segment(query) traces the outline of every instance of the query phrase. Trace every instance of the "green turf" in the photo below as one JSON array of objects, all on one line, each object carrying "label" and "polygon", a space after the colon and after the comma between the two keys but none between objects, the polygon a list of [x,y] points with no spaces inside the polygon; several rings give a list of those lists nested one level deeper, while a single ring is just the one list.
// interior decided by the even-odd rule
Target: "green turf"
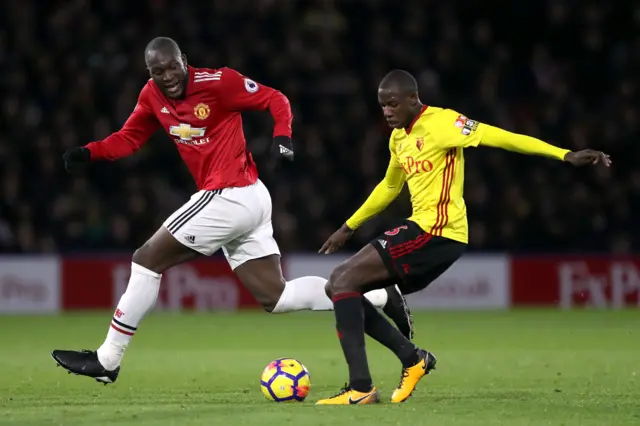
[{"label": "green turf", "polygon": [[[53,348],[95,348],[101,343],[111,313],[70,315],[58,317],[0,317],[0,424],[25,425],[284,425],[292,422],[305,425],[377,425],[512,425],[640,425],[640,311],[612,312],[582,311],[578,312],[522,311],[497,313],[436,312],[416,314],[417,343],[435,352],[439,356],[438,370],[422,382],[412,398],[402,406],[387,402],[399,378],[400,368],[394,357],[374,342],[368,341],[369,359],[374,379],[382,394],[383,403],[376,406],[315,407],[313,401],[334,393],[346,382],[346,368],[334,330],[332,313],[305,313],[271,316],[261,313],[187,315],[155,314],[144,321],[124,360],[118,383],[105,387],[86,378],[69,376],[48,357]],[[300,359],[311,372],[312,387],[309,399],[305,403],[279,404],[266,401],[259,390],[259,373],[270,360],[288,355]]]}]

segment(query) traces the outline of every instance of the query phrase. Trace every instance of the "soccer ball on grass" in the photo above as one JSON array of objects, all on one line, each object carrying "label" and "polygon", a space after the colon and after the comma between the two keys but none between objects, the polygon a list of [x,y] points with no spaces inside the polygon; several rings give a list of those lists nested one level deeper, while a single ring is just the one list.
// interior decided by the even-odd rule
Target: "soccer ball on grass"
[{"label": "soccer ball on grass", "polygon": [[292,358],[280,358],[268,364],[262,373],[261,380],[261,388],[263,393],[267,399],[275,402],[304,401],[309,392],[310,386],[310,377],[308,372],[302,363]]}]

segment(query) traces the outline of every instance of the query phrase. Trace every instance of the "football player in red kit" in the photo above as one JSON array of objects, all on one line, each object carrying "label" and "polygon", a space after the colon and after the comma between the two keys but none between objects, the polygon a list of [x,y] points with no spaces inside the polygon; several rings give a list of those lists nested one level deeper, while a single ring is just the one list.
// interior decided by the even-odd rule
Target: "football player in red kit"
[{"label": "football player in red kit", "polygon": [[[124,352],[142,319],[153,308],[158,295],[162,273],[170,267],[222,249],[230,266],[267,312],[279,313],[303,310],[331,310],[334,306],[325,293],[326,278],[309,276],[286,281],[281,270],[279,248],[273,237],[271,218],[272,210],[270,194],[258,177],[257,168],[247,148],[242,126],[241,111],[268,110],[274,119],[273,149],[286,160],[293,160],[294,152],[291,140],[292,113],[288,99],[279,91],[258,83],[230,68],[211,69],[191,67],[173,39],[161,37],[150,41],[145,50],[145,61],[151,77],[140,93],[137,104],[122,129],[102,140],[68,150],[63,157],[67,171],[74,172],[91,161],[119,159],[135,153],[157,129],[163,128],[173,141],[195,180],[198,190],[187,203],[170,216],[155,234],[133,254],[130,280],[111,320],[106,340],[96,351],[53,350],[52,355],[56,362],[70,372],[90,377],[106,384],[116,381]],[[407,337],[412,337],[412,321],[402,293],[394,286],[365,294],[373,303],[384,311]]]}]

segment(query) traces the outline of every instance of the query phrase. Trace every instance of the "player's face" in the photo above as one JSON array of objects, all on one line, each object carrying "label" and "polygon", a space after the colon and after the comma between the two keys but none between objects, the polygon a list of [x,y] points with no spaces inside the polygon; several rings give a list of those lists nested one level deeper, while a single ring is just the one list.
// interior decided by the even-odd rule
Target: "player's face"
[{"label": "player's face", "polygon": [[382,108],[385,119],[390,127],[399,129],[408,127],[414,117],[414,113],[415,107],[419,102],[417,94],[404,94],[395,88],[384,88],[380,87],[378,91],[378,101]]},{"label": "player's face", "polygon": [[180,98],[185,92],[186,88],[187,70],[186,59],[185,55],[174,55],[159,51],[155,51],[150,53],[147,59],[147,65],[151,77],[163,93],[169,98],[173,99]]}]

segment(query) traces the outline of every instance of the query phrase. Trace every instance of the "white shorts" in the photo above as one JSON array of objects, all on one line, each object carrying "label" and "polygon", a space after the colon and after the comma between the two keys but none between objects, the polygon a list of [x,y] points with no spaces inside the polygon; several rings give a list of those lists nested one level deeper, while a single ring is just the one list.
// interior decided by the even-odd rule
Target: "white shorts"
[{"label": "white shorts", "polygon": [[231,268],[234,269],[249,260],[281,253],[274,238],[271,219],[272,207],[270,194],[264,184],[259,180],[250,186],[208,191],[202,190],[194,194],[189,201],[170,216],[163,225],[177,240],[186,246],[207,256],[211,255],[221,248]]}]

